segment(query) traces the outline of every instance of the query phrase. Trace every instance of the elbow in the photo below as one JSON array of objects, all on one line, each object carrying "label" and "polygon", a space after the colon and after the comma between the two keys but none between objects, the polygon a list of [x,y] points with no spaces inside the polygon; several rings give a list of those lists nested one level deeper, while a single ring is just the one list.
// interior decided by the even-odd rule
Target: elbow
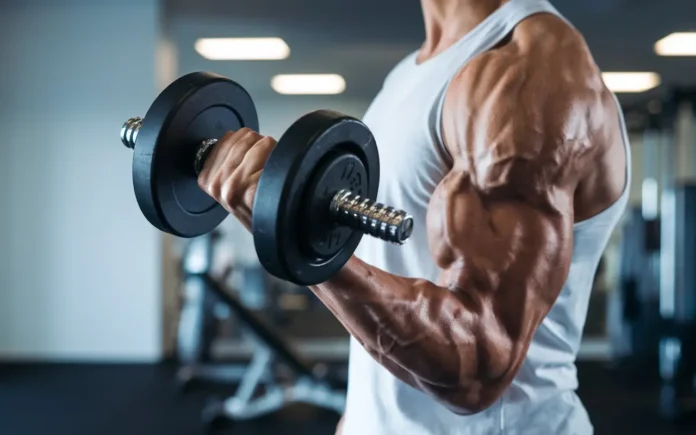
[{"label": "elbow", "polygon": [[456,403],[448,402],[444,404],[448,410],[454,414],[460,416],[470,416],[478,414],[483,412],[489,408],[489,406],[486,406],[482,403]]},{"label": "elbow", "polygon": [[504,351],[513,346],[500,346],[501,341],[497,341],[497,346],[489,346],[488,349],[499,350],[495,352],[489,352],[488,355],[494,354],[496,358],[487,358],[482,361],[484,369],[479,371],[465,382],[460,381],[447,402],[447,407],[457,415],[472,415],[484,412],[496,404],[502,397],[510,386],[523,360],[521,353]]},{"label": "elbow", "polygon": [[454,414],[462,416],[468,416],[478,414],[484,412],[496,403],[499,397],[498,397],[493,400],[477,400],[455,401],[446,402],[446,407]]},{"label": "elbow", "polygon": [[510,386],[517,371],[515,366],[508,364],[498,366],[496,370],[488,370],[483,373],[478,373],[477,376],[470,378],[465,382],[459,382],[455,384],[449,384],[454,387],[449,394],[439,397],[444,400],[447,408],[452,412],[458,415],[472,415],[485,412],[499,401]]},{"label": "elbow", "polygon": [[466,416],[473,415],[485,412],[495,404],[502,396],[506,390],[509,384],[503,384],[493,385],[489,384],[485,385],[472,386],[458,390],[453,394],[442,398],[442,401],[448,410],[457,415]]}]

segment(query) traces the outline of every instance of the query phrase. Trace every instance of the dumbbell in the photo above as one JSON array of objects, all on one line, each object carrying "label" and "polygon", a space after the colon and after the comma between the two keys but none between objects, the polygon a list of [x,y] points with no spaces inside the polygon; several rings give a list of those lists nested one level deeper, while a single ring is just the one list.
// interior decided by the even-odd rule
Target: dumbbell
[{"label": "dumbbell", "polygon": [[[365,234],[396,244],[402,244],[411,236],[414,221],[408,213],[375,202],[379,183],[379,157],[374,137],[368,128],[357,119],[334,111],[318,110],[302,116],[281,136],[264,166],[254,199],[252,215],[252,230],[255,248],[261,264],[274,276],[301,285],[312,285],[324,282],[347,262]],[[210,232],[224,220],[229,213],[198,186],[197,177],[210,150],[225,133],[246,127],[258,132],[258,117],[254,103],[247,91],[234,81],[212,73],[198,72],[181,76],[160,93],[143,118],[130,118],[121,128],[121,142],[134,151],[132,171],[135,195],[141,210],[149,222],[162,231],[184,238],[196,237]]]}]

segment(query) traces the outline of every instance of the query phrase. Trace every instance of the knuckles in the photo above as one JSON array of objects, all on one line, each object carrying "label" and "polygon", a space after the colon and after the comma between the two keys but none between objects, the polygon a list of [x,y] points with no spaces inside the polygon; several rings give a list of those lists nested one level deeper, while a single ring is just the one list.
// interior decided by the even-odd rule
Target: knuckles
[{"label": "knuckles", "polygon": [[[217,145],[221,147],[216,151],[214,161],[207,165],[198,177],[198,185],[206,193],[230,211],[247,202],[248,198],[253,198],[256,188],[255,183],[247,179],[248,175],[261,170],[276,142],[272,137],[262,135],[246,127],[234,132],[228,132]],[[228,156],[239,152],[243,150],[243,159],[237,157],[229,160]],[[238,162],[235,167],[231,167],[232,161]]]},{"label": "knuckles", "polygon": [[232,174],[221,182],[221,188],[217,197],[215,197],[222,205],[229,209],[237,207],[240,203],[245,189],[243,180],[241,179],[239,170],[234,170]]}]

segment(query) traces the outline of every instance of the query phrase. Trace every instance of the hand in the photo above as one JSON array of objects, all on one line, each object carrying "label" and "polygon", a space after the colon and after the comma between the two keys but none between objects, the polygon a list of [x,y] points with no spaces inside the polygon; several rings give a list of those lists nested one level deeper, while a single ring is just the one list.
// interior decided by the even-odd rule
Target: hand
[{"label": "hand", "polygon": [[228,133],[218,141],[208,156],[200,173],[198,179],[199,186],[227,210],[238,218],[247,229],[251,229],[251,214],[254,197],[260,176],[266,161],[276,142],[272,137],[264,136],[247,128],[243,128],[237,131]]}]

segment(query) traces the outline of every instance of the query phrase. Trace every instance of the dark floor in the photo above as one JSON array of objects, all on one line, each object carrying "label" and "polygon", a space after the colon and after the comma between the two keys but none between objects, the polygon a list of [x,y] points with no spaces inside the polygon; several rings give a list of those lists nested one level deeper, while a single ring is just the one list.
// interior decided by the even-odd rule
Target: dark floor
[{"label": "dark floor", "polygon": [[[201,433],[200,412],[210,392],[196,390],[183,394],[177,391],[173,383],[175,368],[171,365],[152,366],[44,365],[0,365],[0,435],[192,435]],[[696,427],[678,429],[660,420],[656,413],[656,389],[621,380],[598,364],[582,364],[580,368],[581,388],[580,394],[594,422],[597,435],[622,433],[659,435],[680,434],[696,434]],[[239,423],[234,428],[216,433],[240,435],[332,434],[338,416],[303,408],[296,408],[254,423]]]}]

